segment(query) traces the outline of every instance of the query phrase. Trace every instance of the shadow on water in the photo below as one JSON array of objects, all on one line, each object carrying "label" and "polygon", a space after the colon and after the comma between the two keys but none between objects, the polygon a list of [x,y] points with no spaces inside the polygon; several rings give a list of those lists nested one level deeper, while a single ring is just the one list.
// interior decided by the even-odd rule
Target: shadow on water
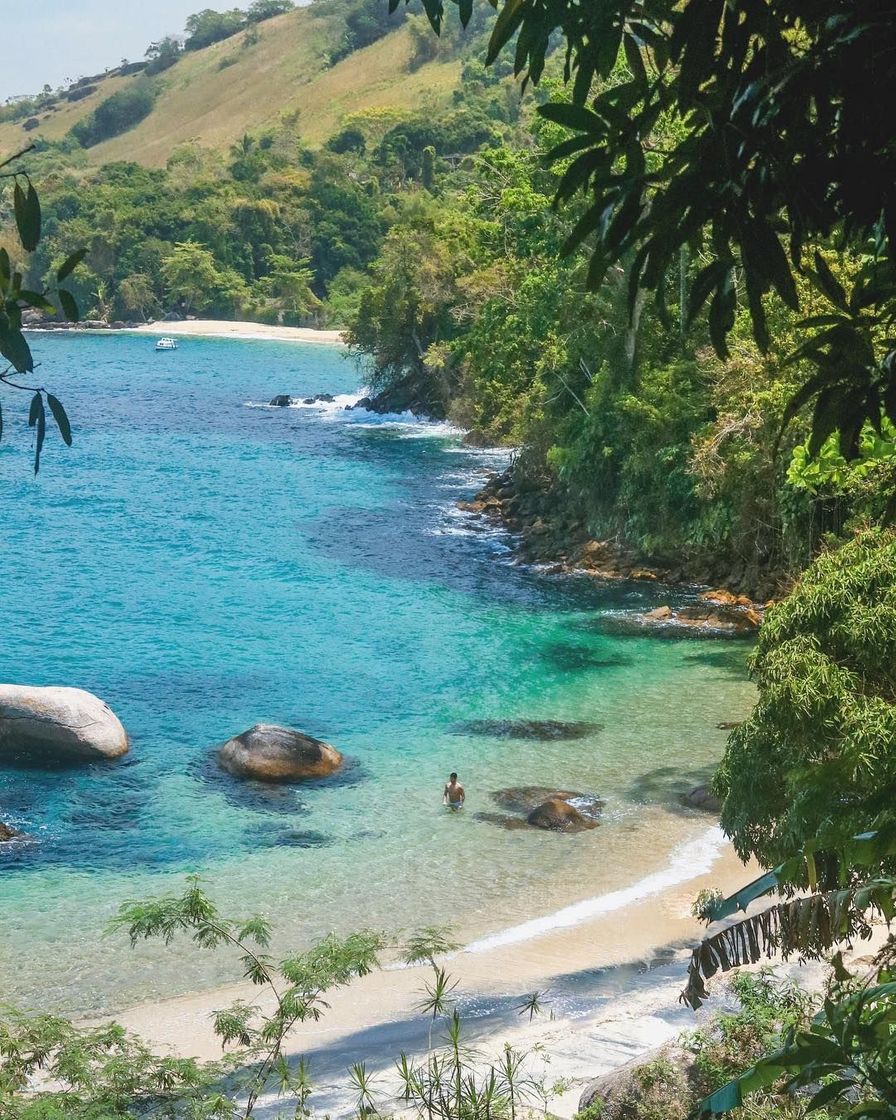
[{"label": "shadow on water", "polygon": [[622,656],[601,654],[599,650],[592,649],[587,646],[570,643],[559,642],[549,644],[542,649],[542,657],[560,671],[601,670],[624,667],[633,663],[631,658]]},{"label": "shadow on water", "polygon": [[661,803],[670,808],[683,814],[693,815],[693,810],[681,804],[680,797],[694,787],[709,783],[714,775],[715,767],[709,766],[685,770],[675,767],[659,767],[640,775],[632,781],[624,795],[630,801],[644,803]]},{"label": "shadow on water", "polygon": [[500,739],[515,739],[527,741],[550,742],[579,740],[595,734],[602,729],[602,724],[588,721],[570,721],[531,719],[475,719],[456,723],[450,728],[453,734],[479,736]]},{"label": "shadow on water", "polygon": [[335,773],[324,778],[306,780],[299,783],[269,783],[236,778],[219,767],[214,757],[207,757],[195,762],[190,769],[192,775],[221,794],[236,807],[268,814],[289,814],[304,813],[309,811],[301,797],[311,795],[316,790],[326,788],[346,788],[355,786],[367,780],[368,776],[362,763],[358,759],[344,758],[343,766]]},{"label": "shadow on water", "polygon": [[748,673],[748,660],[752,650],[741,645],[736,648],[714,649],[705,648],[685,654],[683,659],[687,664],[704,665],[718,669],[724,673],[733,675],[743,679]]}]

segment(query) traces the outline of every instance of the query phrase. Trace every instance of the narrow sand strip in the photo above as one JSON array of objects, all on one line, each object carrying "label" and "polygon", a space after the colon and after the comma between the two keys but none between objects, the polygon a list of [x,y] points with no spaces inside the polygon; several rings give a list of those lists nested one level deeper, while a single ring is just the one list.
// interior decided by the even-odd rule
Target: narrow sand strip
[{"label": "narrow sand strip", "polygon": [[196,319],[178,322],[156,322],[131,329],[128,333],[150,334],[156,337],[209,337],[254,340],[283,341],[332,345],[344,345],[342,331],[267,325],[249,322],[209,320]]},{"label": "narrow sand strip", "polygon": [[[755,869],[744,868],[728,845],[714,858],[694,867],[695,876],[662,888],[658,877],[648,896],[633,901],[622,892],[583,905],[577,916],[568,909],[523,929],[517,926],[512,936],[486,938],[451,957],[446,966],[458,983],[457,994],[467,1037],[485,1057],[498,1057],[505,1043],[534,1052],[535,1074],[565,1083],[550,1107],[554,1115],[571,1116],[585,1082],[696,1025],[694,1015],[677,1003],[690,950],[703,931],[689,911],[699,890],[713,886],[729,893],[750,879]],[[320,1022],[297,1028],[290,1040],[289,1053],[308,1057],[315,1086],[315,1108],[336,1118],[352,1113],[351,1089],[346,1069],[361,1060],[378,1080],[384,1102],[389,1102],[397,1087],[392,1063],[401,1051],[420,1054],[425,1051],[430,1024],[416,1008],[430,969],[387,967],[331,995],[331,1008]],[[210,1027],[210,1013],[240,997],[254,1001],[257,991],[241,984],[130,1009],[116,1019],[154,1044],[182,1055],[213,1057],[220,1052]],[[519,1012],[521,997],[535,990],[546,991],[546,1013],[530,1021]],[[277,1114],[273,1098],[266,1107],[270,1116]]]}]

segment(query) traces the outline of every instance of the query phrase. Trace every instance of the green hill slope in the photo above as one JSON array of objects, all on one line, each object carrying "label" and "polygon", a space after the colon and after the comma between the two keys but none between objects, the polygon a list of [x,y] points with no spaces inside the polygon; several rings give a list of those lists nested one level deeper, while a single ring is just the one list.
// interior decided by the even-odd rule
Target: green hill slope
[{"label": "green hill slope", "polygon": [[[314,4],[267,21],[202,50],[185,53],[175,65],[153,79],[158,92],[153,109],[143,121],[122,134],[85,150],[87,165],[98,166],[116,160],[132,160],[149,167],[163,167],[174,149],[193,140],[207,147],[225,149],[245,134],[287,118],[297,121],[298,132],[306,143],[317,146],[335,132],[346,115],[360,111],[400,109],[430,103],[436,108],[448,102],[459,81],[460,63],[456,60],[431,60],[415,68],[413,34],[407,23],[331,66],[329,55],[344,33],[345,23],[340,6],[319,0]],[[29,140],[59,141],[112,94],[146,79],[139,75],[113,75],[96,82],[96,90],[77,102],[63,100],[36,116],[37,125],[25,130],[22,121],[0,123],[0,151],[12,152]]]}]

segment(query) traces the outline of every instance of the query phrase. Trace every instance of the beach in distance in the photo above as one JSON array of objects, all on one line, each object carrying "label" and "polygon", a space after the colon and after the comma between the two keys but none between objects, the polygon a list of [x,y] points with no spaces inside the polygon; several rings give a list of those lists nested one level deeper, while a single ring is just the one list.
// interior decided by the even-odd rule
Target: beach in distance
[{"label": "beach in distance", "polygon": [[343,343],[342,331],[336,330],[271,325],[251,322],[202,319],[149,323],[132,329],[133,333],[148,334],[158,337],[188,337],[225,338],[310,343],[321,343],[333,346]]}]

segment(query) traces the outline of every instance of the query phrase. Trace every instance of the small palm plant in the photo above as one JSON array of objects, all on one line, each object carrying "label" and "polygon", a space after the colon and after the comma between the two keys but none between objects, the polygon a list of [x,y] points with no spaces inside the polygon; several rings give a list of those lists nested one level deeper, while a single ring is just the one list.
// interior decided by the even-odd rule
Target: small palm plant
[{"label": "small palm plant", "polygon": [[[538,1080],[527,1073],[525,1068],[527,1055],[506,1046],[498,1062],[488,1062],[464,1040],[462,1019],[454,995],[459,984],[426,952],[416,958],[430,959],[433,971],[432,979],[426,982],[418,1008],[431,1019],[427,1051],[420,1061],[401,1053],[396,1065],[402,1088],[401,1100],[423,1120],[517,1120],[520,1108],[537,1100],[545,1107],[550,1094]],[[542,993],[532,993],[521,1005],[520,1012],[532,1018],[544,1009]],[[445,1019],[445,1034],[441,1046],[433,1048],[432,1038],[434,1025],[439,1018]]]}]

